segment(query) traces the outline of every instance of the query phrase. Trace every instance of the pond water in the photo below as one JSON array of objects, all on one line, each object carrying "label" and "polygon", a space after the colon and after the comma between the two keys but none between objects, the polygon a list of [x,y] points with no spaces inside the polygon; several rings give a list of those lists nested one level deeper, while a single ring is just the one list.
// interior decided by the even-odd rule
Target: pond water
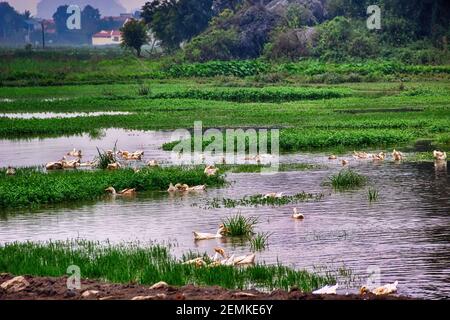
[{"label": "pond water", "polygon": [[77,112],[63,113],[47,112],[25,113],[0,113],[0,118],[3,117],[13,119],[39,119],[60,118],[64,118],[87,117],[93,117],[107,115],[111,116],[118,115],[128,115],[133,114],[129,112],[113,111],[108,111],[106,112]]},{"label": "pond water", "polygon": [[116,129],[107,129],[102,131],[98,136],[92,136],[88,134],[77,135],[65,137],[51,138],[15,139],[0,139],[0,150],[8,150],[8,152],[0,152],[0,167],[12,165],[16,167],[43,165],[50,162],[59,160],[71,150],[76,149],[81,149],[83,153],[83,161],[87,161],[91,160],[98,155],[97,147],[101,150],[112,150],[117,140],[117,148],[130,151],[141,150],[145,152],[146,159],[154,159],[162,162],[170,159],[167,152],[162,151],[160,148],[163,143],[170,141],[172,132],[156,131],[143,131]]},{"label": "pond water", "polygon": [[[141,194],[135,199],[106,198],[97,202],[41,209],[31,212],[4,213],[0,218],[0,243],[31,240],[36,241],[77,238],[117,242],[138,240],[144,242],[152,240],[174,242],[173,254],[179,255],[189,250],[212,253],[213,248],[219,245],[236,254],[250,252],[249,244],[222,240],[194,241],[192,231],[215,232],[221,220],[240,211],[243,215],[258,217],[257,232],[271,232],[268,249],[257,254],[257,261],[273,264],[279,261],[286,265],[311,270],[315,267],[337,268],[344,266],[352,270],[359,278],[341,289],[341,293],[356,291],[366,280],[368,266],[380,267],[382,284],[399,280],[399,294],[427,298],[450,298],[450,181],[446,164],[436,165],[432,162],[410,163],[359,161],[349,158],[351,167],[369,177],[370,184],[380,191],[380,201],[370,203],[367,198],[367,187],[352,192],[335,192],[321,184],[327,177],[341,168],[339,161],[329,161],[324,154],[295,154],[282,156],[281,162],[323,163],[323,168],[297,172],[283,172],[273,175],[249,174],[228,174],[227,179],[232,182],[228,187],[195,194],[172,196],[163,191]],[[170,160],[168,153],[156,148],[171,138],[169,132],[148,132],[144,134],[130,131],[124,137],[121,131],[109,130],[105,136],[96,141],[87,136],[71,137],[69,146],[65,138],[22,141],[0,141],[0,148],[14,153],[22,166],[49,161],[74,147],[83,149],[88,155],[95,154],[95,146],[109,148],[117,139],[124,148],[145,150],[147,159]],[[268,206],[214,209],[202,209],[192,204],[205,204],[206,200],[214,197],[239,199],[246,195],[278,191],[293,194],[303,191],[324,193],[321,201],[274,207]],[[306,216],[304,221],[296,221],[291,218],[292,207],[298,207]],[[2,152],[0,156],[2,166],[10,160]]]}]

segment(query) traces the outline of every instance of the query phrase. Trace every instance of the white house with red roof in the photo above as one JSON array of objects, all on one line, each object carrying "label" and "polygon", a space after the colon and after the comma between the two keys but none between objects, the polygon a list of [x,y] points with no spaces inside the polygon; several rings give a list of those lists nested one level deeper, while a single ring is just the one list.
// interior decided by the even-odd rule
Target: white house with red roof
[{"label": "white house with red roof", "polygon": [[122,40],[122,35],[120,31],[116,30],[102,30],[92,36],[92,45],[94,46],[115,45],[120,45],[120,44]]},{"label": "white house with red roof", "polygon": [[[122,41],[122,33],[118,30],[102,30],[92,36],[92,45],[95,46],[116,45],[120,45]],[[121,14],[121,16],[119,17],[110,17],[108,18],[118,19],[119,21],[123,21],[123,22],[122,26],[126,24],[129,20],[131,16],[132,15],[125,14]]]}]

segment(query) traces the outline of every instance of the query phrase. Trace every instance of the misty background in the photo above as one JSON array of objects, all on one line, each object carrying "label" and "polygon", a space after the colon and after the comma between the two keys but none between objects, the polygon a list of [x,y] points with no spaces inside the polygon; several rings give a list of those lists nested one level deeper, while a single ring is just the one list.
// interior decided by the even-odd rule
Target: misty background
[{"label": "misty background", "polygon": [[[90,4],[95,7],[101,9],[102,15],[113,16],[126,12],[132,12],[142,7],[147,0],[69,0],[16,0],[8,0],[9,3],[20,12],[28,10],[34,15],[41,18],[51,18],[57,7],[61,5],[69,4],[76,4],[84,7],[86,4]],[[40,3],[40,9],[38,13],[38,6]]]}]

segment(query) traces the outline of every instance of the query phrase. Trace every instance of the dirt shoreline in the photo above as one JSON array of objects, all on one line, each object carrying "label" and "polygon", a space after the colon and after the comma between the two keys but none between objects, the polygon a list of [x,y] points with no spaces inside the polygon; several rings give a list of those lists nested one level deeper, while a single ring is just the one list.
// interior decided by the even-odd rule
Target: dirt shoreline
[{"label": "dirt shoreline", "polygon": [[[376,296],[372,294],[360,295],[353,294],[345,295],[314,295],[310,293],[306,294],[294,289],[288,292],[280,290],[276,290],[270,293],[266,293],[253,290],[230,290],[221,288],[216,286],[208,287],[200,287],[189,285],[181,287],[165,286],[155,289],[151,289],[150,286],[131,284],[117,284],[85,279],[81,281],[81,290],[67,290],[67,277],[46,277],[24,276],[26,285],[19,290],[0,288],[0,300],[403,300],[412,298],[391,295],[387,296]],[[14,275],[4,273],[0,275],[0,285],[14,278]]]}]

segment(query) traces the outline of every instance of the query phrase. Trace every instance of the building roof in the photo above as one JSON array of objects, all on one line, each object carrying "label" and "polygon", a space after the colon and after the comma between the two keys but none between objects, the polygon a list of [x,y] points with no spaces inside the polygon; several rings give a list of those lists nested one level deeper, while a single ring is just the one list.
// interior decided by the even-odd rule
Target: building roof
[{"label": "building roof", "polygon": [[122,33],[120,31],[116,30],[103,30],[97,33],[92,36],[94,38],[110,38],[114,36],[121,36]]}]

